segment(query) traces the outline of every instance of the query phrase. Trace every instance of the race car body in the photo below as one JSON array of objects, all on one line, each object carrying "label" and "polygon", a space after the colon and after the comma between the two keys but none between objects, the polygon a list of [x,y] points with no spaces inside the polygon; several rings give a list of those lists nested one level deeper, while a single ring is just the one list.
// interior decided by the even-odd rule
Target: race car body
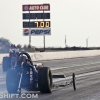
[{"label": "race car body", "polygon": [[[56,78],[60,77],[58,76],[60,75],[52,75],[52,73],[49,67],[44,67],[43,64],[39,63],[40,64],[34,64],[34,63],[31,59],[30,55],[28,53],[24,52],[23,53],[19,53],[18,58],[18,60],[15,67],[10,69],[7,71],[6,80],[6,84],[7,90],[9,94],[19,93],[19,94],[21,93],[21,89],[24,89],[30,91],[40,91],[42,93],[51,93],[53,89],[54,86],[56,86],[56,84],[53,84],[53,77]],[[75,74],[73,74],[72,81],[71,79],[70,83],[67,84],[67,82],[65,82],[66,85],[71,84],[73,83],[74,89],[75,90],[76,90],[75,83]],[[61,75],[60,78],[62,77]]]}]

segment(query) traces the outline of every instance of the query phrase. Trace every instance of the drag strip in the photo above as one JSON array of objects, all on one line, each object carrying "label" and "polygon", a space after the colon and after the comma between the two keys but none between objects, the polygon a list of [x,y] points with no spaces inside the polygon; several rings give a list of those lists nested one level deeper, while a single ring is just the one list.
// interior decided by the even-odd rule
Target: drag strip
[{"label": "drag strip", "polygon": [[[75,91],[73,90],[73,86],[62,87],[52,90],[54,91],[50,94],[42,94],[39,92],[35,92],[39,94],[38,98],[34,99],[35,100],[100,100],[100,60],[100,56],[98,56],[94,57],[81,58],[69,59],[56,60],[48,61],[41,61],[44,65],[45,66],[50,67],[52,71],[52,74],[64,74],[68,77],[65,78],[68,80],[72,79],[72,73],[74,72],[76,75],[76,86],[77,90]],[[3,73],[2,71],[2,67],[0,64],[0,93],[7,93],[6,88],[5,77],[6,79],[6,73]],[[55,83],[59,82],[63,82],[63,80],[61,79],[56,79],[52,81],[56,82]],[[28,93],[28,91],[22,90],[23,93]],[[15,98],[12,100],[20,100]],[[1,98],[0,100],[4,100],[6,99]],[[30,92],[33,93],[33,91]]]}]

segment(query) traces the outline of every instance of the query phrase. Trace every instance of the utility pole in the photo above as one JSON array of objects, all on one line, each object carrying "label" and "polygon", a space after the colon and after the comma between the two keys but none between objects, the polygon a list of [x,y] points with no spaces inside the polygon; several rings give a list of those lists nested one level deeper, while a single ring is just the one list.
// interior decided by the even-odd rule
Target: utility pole
[{"label": "utility pole", "polygon": [[30,28],[30,10],[29,12],[29,46],[31,46],[31,34],[30,31],[31,33]]},{"label": "utility pole", "polygon": [[65,36],[65,49],[66,47],[66,34]]},{"label": "utility pole", "polygon": [[89,36],[86,40],[86,47],[88,47],[88,40]]}]

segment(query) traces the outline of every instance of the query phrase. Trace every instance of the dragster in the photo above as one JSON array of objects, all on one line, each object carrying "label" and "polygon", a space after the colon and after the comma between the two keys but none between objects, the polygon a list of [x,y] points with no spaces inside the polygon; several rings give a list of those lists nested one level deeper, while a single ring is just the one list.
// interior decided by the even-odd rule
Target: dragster
[{"label": "dragster", "polygon": [[[16,93],[21,94],[21,89],[24,89],[28,91],[40,91],[42,93],[52,93],[53,89],[56,88],[71,85],[73,86],[74,90],[76,90],[75,79],[75,73],[72,73],[72,77],[70,81],[67,81],[66,77],[68,76],[62,75],[52,75],[52,71],[49,67],[45,67],[42,63],[39,63],[35,64],[32,60],[29,54],[25,52],[20,52],[18,56],[18,60],[15,67],[14,68],[10,68],[7,72],[6,77],[6,84],[7,90],[9,94]],[[54,84],[53,79],[57,79],[60,78],[64,79],[64,83],[62,80],[60,83],[55,83]]]}]

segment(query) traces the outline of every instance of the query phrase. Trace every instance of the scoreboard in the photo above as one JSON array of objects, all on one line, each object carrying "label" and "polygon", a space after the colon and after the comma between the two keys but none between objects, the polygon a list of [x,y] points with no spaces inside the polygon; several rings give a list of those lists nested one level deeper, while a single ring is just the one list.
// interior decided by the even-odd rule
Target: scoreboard
[{"label": "scoreboard", "polygon": [[50,28],[51,24],[50,26],[50,21],[39,21],[27,22],[24,21],[23,24],[23,28],[30,28],[28,27],[33,28]]},{"label": "scoreboard", "polygon": [[[51,25],[50,16],[50,12],[43,12],[46,11],[50,11],[50,4],[35,4],[37,5],[33,4],[35,5],[24,5],[23,4],[22,9],[24,12],[22,14],[23,24],[22,22],[23,30],[23,35],[26,36],[35,35],[33,36],[38,35],[51,35]],[[38,11],[44,11],[42,12],[36,12]],[[26,13],[25,11],[30,11]],[[40,21],[38,20],[41,19]],[[31,11],[33,12],[30,12]]]}]

